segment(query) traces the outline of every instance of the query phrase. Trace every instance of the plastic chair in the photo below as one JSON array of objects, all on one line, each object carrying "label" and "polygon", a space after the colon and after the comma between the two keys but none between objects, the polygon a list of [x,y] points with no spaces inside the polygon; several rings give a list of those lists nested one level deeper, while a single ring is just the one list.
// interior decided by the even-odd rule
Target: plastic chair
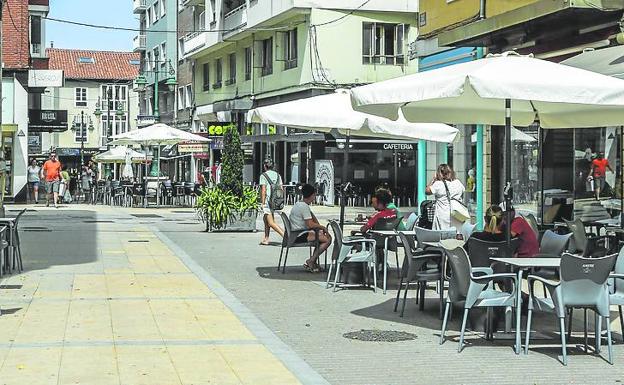
[{"label": "plastic chair", "polygon": [[419,217],[417,213],[416,212],[412,212],[408,217],[406,223],[405,222],[405,227],[406,231],[413,231],[418,221]]},{"label": "plastic chair", "polygon": [[[447,298],[440,339],[440,345],[444,342],[445,333],[449,312],[453,303],[464,302],[464,311],[459,342],[458,353],[463,349],[464,336],[469,310],[475,307],[488,307],[486,336],[491,336],[491,307],[507,307],[514,306],[516,300],[517,280],[516,274],[511,273],[491,274],[475,276],[467,253],[461,246],[453,249],[446,249],[447,261],[451,268],[451,273]],[[490,283],[502,279],[509,280],[512,284],[510,293],[496,290]],[[520,325],[516,325],[516,339],[519,339]]]},{"label": "plastic chair", "polygon": [[461,235],[462,233],[463,240],[467,241],[470,237],[474,231],[476,227],[476,224],[473,224],[467,221],[465,222],[464,222],[460,230]]},{"label": "plastic chair", "polygon": [[[542,237],[540,244],[540,253],[533,257],[546,258],[559,258],[563,253],[565,251],[570,240],[573,235],[572,233],[564,234],[558,234],[551,230],[547,230]],[[559,275],[559,269],[541,268],[541,269],[532,271],[532,274],[546,279],[558,279]],[[547,297],[547,290],[545,286],[543,289],[544,297]]]},{"label": "plastic chair", "polygon": [[610,305],[618,307],[619,318],[620,322],[621,331],[623,342],[624,340],[624,320],[622,307],[624,304],[624,247],[620,249],[615,266],[614,273],[610,274],[609,286],[610,292],[609,299]]},{"label": "plastic chair", "polygon": [[14,218],[0,218],[0,226],[6,226],[8,229],[8,235],[0,239],[7,239],[7,246],[9,249],[9,254],[7,255],[8,265],[9,270],[15,270],[16,266],[19,272],[23,272],[23,265],[18,227],[21,216],[26,212],[26,209],[22,209]]},{"label": "plastic chair", "polygon": [[[279,260],[277,270],[279,271],[281,265],[282,268],[282,273],[285,273],[286,266],[289,250],[292,248],[300,248],[305,247],[310,248],[310,257],[312,254],[312,248],[317,248],[319,245],[318,236],[318,232],[316,232],[316,239],[313,241],[297,242],[297,238],[302,231],[294,231],[292,228],[291,223],[287,215],[280,211],[280,216],[283,222],[284,228],[284,236],[282,242]],[[325,252],[325,265],[327,265],[327,255]],[[284,256],[284,262],[283,267],[281,264],[282,258]],[[284,249],[286,249],[286,253],[283,256]]]},{"label": "plastic chair", "polygon": [[469,237],[464,247],[468,254],[472,267],[491,267],[492,263],[491,258],[509,258],[513,257],[520,244],[520,239],[514,238],[508,246],[506,241],[494,242],[487,241],[472,237]]},{"label": "plastic chair", "polygon": [[9,242],[5,239],[9,239],[10,234],[7,233],[10,227],[6,225],[0,227],[0,279],[4,273],[11,273],[12,268],[11,267],[12,265],[10,257],[7,252],[7,248],[9,247]]},{"label": "plastic chair", "polygon": [[592,247],[590,247],[593,243],[603,238],[605,238],[586,232],[584,224],[581,220],[577,218],[573,221],[564,220],[569,230],[572,234],[572,240],[574,247],[575,252],[579,253],[583,256],[595,255],[596,250],[592,250]]},{"label": "plastic chair", "polygon": [[419,298],[419,310],[424,310],[424,296],[427,282],[439,282],[440,310],[440,317],[441,319],[444,305],[443,276],[443,257],[441,253],[421,250],[416,249],[414,240],[414,236],[409,236],[402,232],[398,234],[405,251],[405,256],[400,274],[400,279],[395,302],[394,311],[397,311],[401,290],[404,285],[405,287],[400,317],[403,317],[409,286],[412,283],[418,283]]},{"label": "plastic chair", "polygon": [[[377,279],[376,268],[377,264],[376,257],[376,241],[373,239],[367,239],[363,237],[344,237],[338,224],[334,221],[330,221],[329,224],[334,234],[334,245],[328,273],[327,277],[326,288],[329,288],[332,269],[335,262],[336,269],[333,286],[334,293],[338,284],[338,279],[340,275],[341,264],[347,262],[355,262],[364,263],[370,272],[371,266],[374,280],[374,290],[376,293],[377,285]],[[355,246],[361,246],[361,250],[356,250]]]},{"label": "plastic chair", "polygon": [[529,213],[530,214],[524,215],[524,218],[528,223],[535,233],[536,237],[539,239],[539,227],[538,222],[535,216],[534,215]]},{"label": "plastic chair", "polygon": [[[616,261],[616,254],[600,258],[589,258],[566,254],[562,254],[560,268],[561,282],[554,282],[535,275],[528,275],[529,293],[525,354],[528,354],[532,315],[533,311],[540,311],[554,313],[559,320],[563,360],[563,364],[567,365],[566,337],[565,326],[566,308],[574,308],[593,309],[598,316],[606,318],[607,322],[608,358],[609,363],[612,363],[612,348],[609,306],[609,294],[607,286],[607,281]],[[535,296],[533,288],[535,281],[539,281],[545,285],[550,294],[550,298],[539,298]],[[596,347],[599,351],[600,331],[597,324],[596,337]],[[587,316],[585,312],[585,336],[587,336]]]}]

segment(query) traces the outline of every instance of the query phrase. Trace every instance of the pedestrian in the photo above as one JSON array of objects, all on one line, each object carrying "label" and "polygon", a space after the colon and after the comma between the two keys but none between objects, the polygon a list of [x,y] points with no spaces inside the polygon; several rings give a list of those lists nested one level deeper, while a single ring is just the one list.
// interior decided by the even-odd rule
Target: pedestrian
[{"label": "pedestrian", "polygon": [[90,203],[91,190],[93,181],[93,170],[87,166],[82,166],[81,175],[80,174],[81,179],[80,188],[81,192],[84,196],[84,202],[86,203],[88,198]]},{"label": "pedestrian", "polygon": [[48,207],[50,202],[49,201],[50,194],[53,194],[53,199],[54,207],[58,209],[58,199],[60,183],[61,179],[61,162],[57,159],[56,152],[52,151],[50,154],[49,158],[44,164],[42,168],[42,172],[45,178],[46,184],[46,207]]},{"label": "pedestrian", "polygon": [[27,180],[29,189],[32,193],[32,198],[36,204],[38,204],[39,186],[41,180],[40,176],[41,172],[41,166],[40,168],[36,160],[37,159],[32,159],[30,164],[27,169]]},{"label": "pedestrian", "polygon": [[459,229],[463,224],[452,216],[451,207],[453,199],[461,203],[465,188],[463,184],[456,178],[453,169],[447,164],[440,164],[437,169],[436,174],[425,190],[426,194],[435,196],[435,211],[433,225],[433,230],[447,230],[452,228]]},{"label": "pedestrian", "polygon": [[593,176],[594,188],[596,200],[599,200],[601,191],[604,190],[606,178],[606,173],[607,169],[613,172],[613,170],[610,165],[608,159],[604,158],[604,153],[602,152],[598,152],[597,156],[591,163],[591,175]]},{"label": "pedestrian", "polygon": [[60,199],[65,203],[71,203],[72,201],[70,190],[71,184],[71,177],[68,171],[66,166],[62,166],[61,177],[61,183],[64,187],[63,191],[60,191],[62,189],[59,189],[59,195]]},{"label": "pedestrian", "polygon": [[321,225],[318,220],[312,212],[309,205],[316,201],[316,192],[313,186],[309,184],[304,184],[301,190],[303,199],[295,204],[290,213],[289,218],[292,225],[292,230],[299,233],[296,241],[300,243],[316,241],[318,236],[319,246],[315,248],[314,252],[310,258],[306,260],[303,266],[306,271],[313,272],[320,272],[320,267],[318,263],[319,256],[328,249],[331,244],[332,240],[327,228]]},{"label": "pedestrian", "polygon": [[[274,216],[275,212],[283,209],[283,204],[284,190],[281,176],[274,169],[273,161],[268,157],[263,164],[264,171],[261,175],[259,181],[260,188],[264,227],[264,236],[259,245],[269,245],[269,240],[270,230],[272,229],[282,237],[284,236],[284,231],[276,224]],[[281,191],[281,208],[278,197]]]}]

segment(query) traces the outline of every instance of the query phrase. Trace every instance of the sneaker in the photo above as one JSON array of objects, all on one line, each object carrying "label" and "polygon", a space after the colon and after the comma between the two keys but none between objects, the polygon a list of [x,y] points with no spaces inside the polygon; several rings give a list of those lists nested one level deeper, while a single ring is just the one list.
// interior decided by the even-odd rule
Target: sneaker
[{"label": "sneaker", "polygon": [[49,201],[46,201],[46,207],[49,207]]}]

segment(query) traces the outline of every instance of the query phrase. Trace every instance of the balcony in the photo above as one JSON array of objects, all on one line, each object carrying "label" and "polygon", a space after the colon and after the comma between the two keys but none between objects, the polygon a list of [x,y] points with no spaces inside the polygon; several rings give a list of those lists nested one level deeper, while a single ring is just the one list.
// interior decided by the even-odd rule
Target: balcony
[{"label": "balcony", "polygon": [[212,32],[196,32],[185,35],[183,42],[183,57],[186,58],[199,52],[203,49],[211,46],[215,44],[219,41],[219,37],[220,33]]},{"label": "balcony", "polygon": [[145,51],[146,49],[146,35],[142,34],[135,36],[133,40],[133,50],[134,52]]},{"label": "balcony", "polygon": [[204,5],[204,0],[182,0],[182,6],[191,6]]},{"label": "balcony", "polygon": [[133,13],[138,14],[139,14],[146,11],[148,7],[147,4],[147,0],[133,0]]},{"label": "balcony", "polygon": [[232,33],[236,33],[238,30],[247,25],[247,8],[246,4],[242,4],[242,5],[236,8],[224,15],[223,29],[229,32],[224,32],[224,37]]},{"label": "balcony", "polygon": [[156,121],[155,116],[151,115],[138,115],[137,118],[137,126],[142,128],[150,125],[155,124]]}]

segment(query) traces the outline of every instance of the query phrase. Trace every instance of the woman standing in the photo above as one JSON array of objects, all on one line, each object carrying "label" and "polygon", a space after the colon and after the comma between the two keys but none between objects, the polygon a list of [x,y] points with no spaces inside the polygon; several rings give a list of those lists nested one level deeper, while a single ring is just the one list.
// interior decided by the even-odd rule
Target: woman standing
[{"label": "woman standing", "polygon": [[455,173],[449,165],[445,164],[440,164],[437,169],[435,176],[425,190],[426,194],[435,196],[435,212],[433,226],[433,230],[444,230],[452,228],[458,229],[461,227],[462,223],[451,216],[451,200],[463,201],[462,199],[465,189],[464,185],[455,177]]},{"label": "woman standing", "polygon": [[32,197],[35,203],[38,204],[38,193],[41,173],[41,169],[38,165],[37,161],[33,158],[29,167],[28,165],[27,172],[27,181],[29,186],[32,193]]}]

